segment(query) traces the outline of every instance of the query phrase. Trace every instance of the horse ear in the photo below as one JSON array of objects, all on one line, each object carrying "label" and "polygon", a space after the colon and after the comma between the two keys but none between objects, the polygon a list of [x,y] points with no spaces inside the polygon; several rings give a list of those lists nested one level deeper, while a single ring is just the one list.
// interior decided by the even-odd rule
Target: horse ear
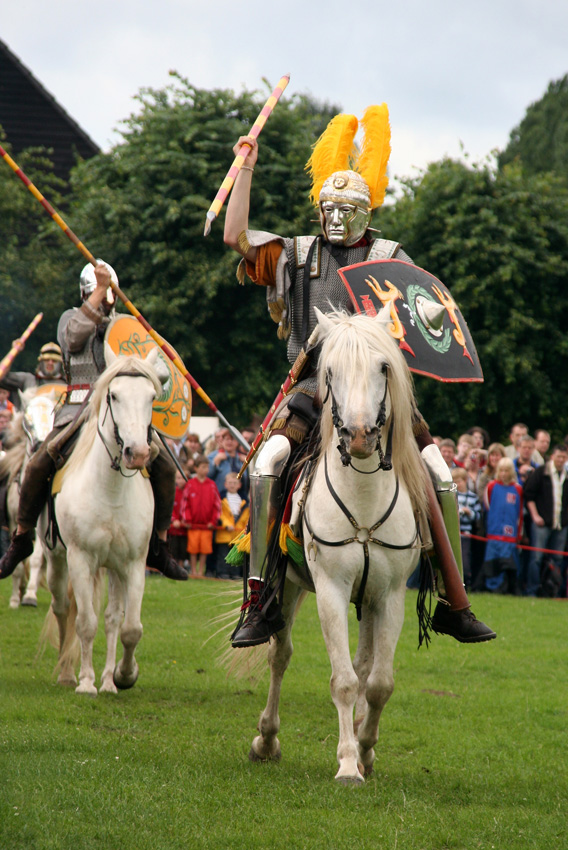
[{"label": "horse ear", "polygon": [[104,354],[105,362],[108,367],[114,363],[118,356],[114,352],[109,343],[105,341],[104,346]]},{"label": "horse ear", "polygon": [[314,309],[316,316],[319,328],[319,333],[318,335],[320,338],[330,332],[333,327],[333,322],[323,313],[316,307],[314,305]]},{"label": "horse ear", "polygon": [[376,313],[375,321],[376,321],[383,326],[384,330],[388,330],[386,326],[393,320],[390,314],[390,305],[386,304]]},{"label": "horse ear", "polygon": [[150,351],[146,358],[146,362],[153,367],[161,384],[165,385],[170,378],[170,373],[168,367],[160,356],[158,347],[154,347]]}]

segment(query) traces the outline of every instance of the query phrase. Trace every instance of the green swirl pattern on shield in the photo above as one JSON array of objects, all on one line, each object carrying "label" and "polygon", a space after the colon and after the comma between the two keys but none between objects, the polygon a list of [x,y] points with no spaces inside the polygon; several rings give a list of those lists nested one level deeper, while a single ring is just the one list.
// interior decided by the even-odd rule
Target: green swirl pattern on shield
[{"label": "green swirl pattern on shield", "polygon": [[191,391],[188,383],[182,374],[170,359],[164,355],[150,335],[134,317],[120,316],[110,324],[106,334],[106,339],[115,354],[125,356],[137,356],[144,360],[152,348],[158,347],[160,358],[170,373],[161,393],[154,401],[152,423],[153,427],[165,436],[175,439],[181,439],[189,429],[191,410]]},{"label": "green swirl pattern on shield", "polygon": [[449,349],[452,340],[450,328],[446,328],[442,336],[437,338],[433,337],[420,319],[415,306],[416,299],[419,295],[433,302],[431,295],[427,290],[420,286],[415,284],[410,284],[407,289],[407,300],[416,321],[417,326],[424,338],[433,349],[440,353],[444,353]]}]

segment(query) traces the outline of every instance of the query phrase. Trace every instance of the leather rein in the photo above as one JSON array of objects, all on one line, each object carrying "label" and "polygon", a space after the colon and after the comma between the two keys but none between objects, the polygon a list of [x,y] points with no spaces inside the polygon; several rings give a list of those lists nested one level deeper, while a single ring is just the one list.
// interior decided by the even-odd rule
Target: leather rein
[{"label": "leather rein", "polygon": [[[124,473],[121,467],[121,463],[124,445],[124,441],[121,437],[114,415],[112,407],[110,391],[110,383],[107,389],[106,400],[107,409],[106,409],[102,424],[104,425],[108,413],[109,413],[113,424],[115,441],[119,449],[117,454],[114,458],[97,421],[97,432],[104,446],[111,461],[110,466],[112,470],[117,471],[125,478],[130,478],[139,473],[139,469],[134,470],[132,474],[128,475]],[[120,371],[114,377],[148,377],[141,372]],[[151,446],[153,430],[151,423],[148,427],[147,443]]]}]

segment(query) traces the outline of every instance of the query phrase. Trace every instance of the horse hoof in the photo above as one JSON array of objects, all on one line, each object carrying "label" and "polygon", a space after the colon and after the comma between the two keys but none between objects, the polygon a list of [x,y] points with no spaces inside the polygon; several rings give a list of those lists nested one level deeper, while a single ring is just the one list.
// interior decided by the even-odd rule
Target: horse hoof
[{"label": "horse hoof", "polygon": [[21,602],[21,605],[24,606],[33,607],[37,607],[37,599],[36,599],[32,597],[24,597]]},{"label": "horse hoof", "polygon": [[75,676],[62,675],[58,677],[57,684],[66,687],[75,687],[77,684],[77,680]]},{"label": "horse hoof", "polygon": [[281,759],[281,753],[279,749],[274,755],[270,756],[261,756],[256,753],[252,746],[249,752],[249,760],[254,763],[261,762],[266,762],[270,761],[279,762]]},{"label": "horse hoof", "polygon": [[17,610],[20,606],[20,602],[19,598],[17,599],[10,599],[9,603],[9,607],[13,610]]},{"label": "horse hoof", "polygon": [[135,684],[137,680],[139,672],[138,665],[136,665],[132,675],[128,677],[123,677],[120,672],[119,665],[116,665],[113,675],[113,681],[117,688],[121,690],[126,690],[132,688]]},{"label": "horse hoof", "polygon": [[99,694],[98,693],[97,688],[93,685],[89,685],[85,683],[78,685],[75,689],[75,694],[84,694],[88,696],[95,697]]},{"label": "horse hoof", "polygon": [[365,783],[362,774],[358,774],[354,776],[346,776],[348,775],[340,776],[336,775],[335,778],[337,782],[343,785],[348,786],[359,786]]},{"label": "horse hoof", "polygon": [[99,688],[99,693],[106,693],[117,694],[117,687],[113,681],[108,681],[101,684]]}]

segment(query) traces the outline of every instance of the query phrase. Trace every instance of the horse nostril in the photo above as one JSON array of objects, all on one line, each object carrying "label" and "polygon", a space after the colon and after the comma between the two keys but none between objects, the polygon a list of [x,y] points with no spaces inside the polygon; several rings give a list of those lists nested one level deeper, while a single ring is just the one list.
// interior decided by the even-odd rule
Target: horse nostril
[{"label": "horse nostril", "polygon": [[346,427],[342,427],[339,431],[341,437],[345,439],[351,440],[354,437],[355,433],[354,429],[351,429]]},{"label": "horse nostril", "polygon": [[133,454],[131,447],[126,447],[123,453],[127,460],[132,460]]},{"label": "horse nostril", "polygon": [[378,428],[379,427],[375,426],[373,427],[364,429],[367,436],[368,437],[376,438],[378,435]]}]

